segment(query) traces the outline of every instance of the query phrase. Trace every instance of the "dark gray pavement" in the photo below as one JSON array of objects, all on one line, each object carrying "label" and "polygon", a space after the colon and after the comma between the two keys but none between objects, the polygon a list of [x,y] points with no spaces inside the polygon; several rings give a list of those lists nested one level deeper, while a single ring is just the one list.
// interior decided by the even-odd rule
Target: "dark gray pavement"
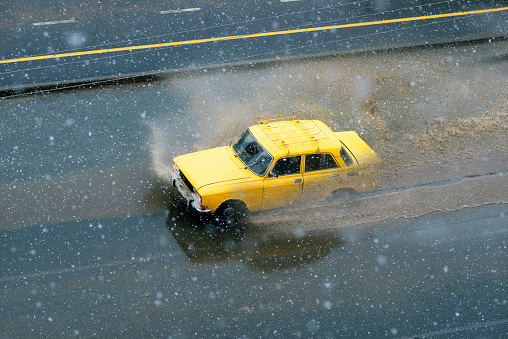
[{"label": "dark gray pavement", "polygon": [[0,61],[0,93],[11,94],[17,90],[39,86],[77,83],[144,75],[169,71],[319,54],[408,45],[504,36],[508,35],[508,11],[446,17],[335,29],[190,44],[157,48],[153,47],[136,50],[51,58],[42,60],[8,61],[22,58],[156,44],[307,28],[387,20],[508,7],[508,1],[363,1],[332,2],[328,1],[257,1],[225,2],[195,1],[188,2],[170,1],[68,1],[64,3],[49,0],[36,2],[23,0],[0,5]]},{"label": "dark gray pavement", "polygon": [[384,222],[380,224],[318,232],[269,233],[248,225],[246,229],[226,232],[196,224],[178,209],[143,216],[81,221],[1,232],[0,283],[0,336],[12,338],[70,336],[92,337],[213,337],[291,337],[378,338],[382,337],[485,338],[504,338],[508,333],[508,300],[506,263],[508,259],[508,205],[493,205],[450,213],[437,213],[415,219]]},{"label": "dark gray pavement", "polygon": [[[261,65],[177,73],[151,81],[10,97],[0,100],[0,272],[0,338],[67,337],[287,337],[369,337],[504,338],[508,336],[507,252],[508,232],[506,192],[507,146],[506,138],[507,40],[484,41],[300,60]],[[238,122],[249,125],[253,117],[308,108],[314,115],[331,120],[334,128],[357,130],[385,160],[386,189],[363,195],[253,215],[236,229],[225,232],[188,214],[164,187],[164,170],[171,167],[172,156],[231,141]],[[10,25],[37,22],[68,19],[69,11],[41,2],[41,7],[22,18],[5,10]],[[105,8],[83,5],[78,13],[101,13]],[[142,13],[138,3],[132,1],[124,13]],[[59,15],[36,17],[36,13]],[[122,60],[119,54],[108,61]]]}]

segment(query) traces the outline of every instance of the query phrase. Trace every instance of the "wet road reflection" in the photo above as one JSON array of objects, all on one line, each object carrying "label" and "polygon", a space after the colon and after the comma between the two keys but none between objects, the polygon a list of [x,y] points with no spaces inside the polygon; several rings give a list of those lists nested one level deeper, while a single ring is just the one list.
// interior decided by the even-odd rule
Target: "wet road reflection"
[{"label": "wet road reflection", "polygon": [[508,205],[474,208],[474,219],[468,210],[339,230],[307,232],[297,228],[283,233],[269,233],[254,226],[221,232],[204,224],[184,227],[188,221],[178,208],[146,216],[73,222],[1,232],[0,244],[4,251],[0,260],[2,274],[1,309],[10,315],[0,320],[2,332],[8,336],[55,335],[144,336],[162,334],[166,336],[262,336],[273,335],[310,337],[315,336],[350,337],[411,336],[429,333],[444,337],[451,333],[499,338],[507,331],[508,294],[505,288],[508,234]]},{"label": "wet road reflection", "polygon": [[195,263],[204,263],[240,261],[258,271],[267,272],[299,267],[323,259],[334,248],[346,244],[339,231],[319,232],[308,233],[303,229],[282,233],[267,233],[250,225],[248,220],[244,220],[234,228],[218,228],[213,221],[204,222],[197,216],[189,215],[189,211],[181,208],[170,213],[167,222],[167,227],[184,253]]}]

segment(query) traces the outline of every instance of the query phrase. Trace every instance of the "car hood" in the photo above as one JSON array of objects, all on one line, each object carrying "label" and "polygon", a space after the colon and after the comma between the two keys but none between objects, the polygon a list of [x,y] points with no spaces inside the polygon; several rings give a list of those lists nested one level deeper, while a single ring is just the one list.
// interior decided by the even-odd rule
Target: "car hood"
[{"label": "car hood", "polygon": [[246,169],[241,161],[236,158],[230,146],[225,146],[217,148],[191,153],[174,158],[173,160],[180,170],[197,190],[208,185],[217,184],[250,178],[253,174],[250,170]]}]

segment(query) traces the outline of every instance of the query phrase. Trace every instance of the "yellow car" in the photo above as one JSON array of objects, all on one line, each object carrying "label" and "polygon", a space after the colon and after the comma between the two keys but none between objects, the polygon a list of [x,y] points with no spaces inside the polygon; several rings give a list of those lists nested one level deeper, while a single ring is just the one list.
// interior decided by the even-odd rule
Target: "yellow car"
[{"label": "yellow car", "polygon": [[241,216],[249,212],[283,207],[299,201],[315,199],[325,200],[332,192],[342,189],[352,189],[359,192],[375,189],[379,183],[374,167],[382,161],[369,146],[354,131],[342,132],[334,132],[322,122],[317,120],[302,120],[292,113],[263,119],[255,119],[256,125],[249,127],[233,146],[226,146],[183,155],[173,158],[174,168],[171,174],[173,184],[191,207],[201,213],[210,213],[226,223],[233,223]]}]

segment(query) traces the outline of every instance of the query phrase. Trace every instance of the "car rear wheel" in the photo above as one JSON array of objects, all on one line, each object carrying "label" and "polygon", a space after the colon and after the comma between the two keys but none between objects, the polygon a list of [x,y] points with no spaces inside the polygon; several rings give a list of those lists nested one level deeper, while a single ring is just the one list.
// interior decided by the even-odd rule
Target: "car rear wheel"
[{"label": "car rear wheel", "polygon": [[334,199],[332,200],[339,199],[344,201],[348,201],[351,200],[354,196],[359,195],[357,191],[351,188],[342,188],[331,192],[327,199]]}]

